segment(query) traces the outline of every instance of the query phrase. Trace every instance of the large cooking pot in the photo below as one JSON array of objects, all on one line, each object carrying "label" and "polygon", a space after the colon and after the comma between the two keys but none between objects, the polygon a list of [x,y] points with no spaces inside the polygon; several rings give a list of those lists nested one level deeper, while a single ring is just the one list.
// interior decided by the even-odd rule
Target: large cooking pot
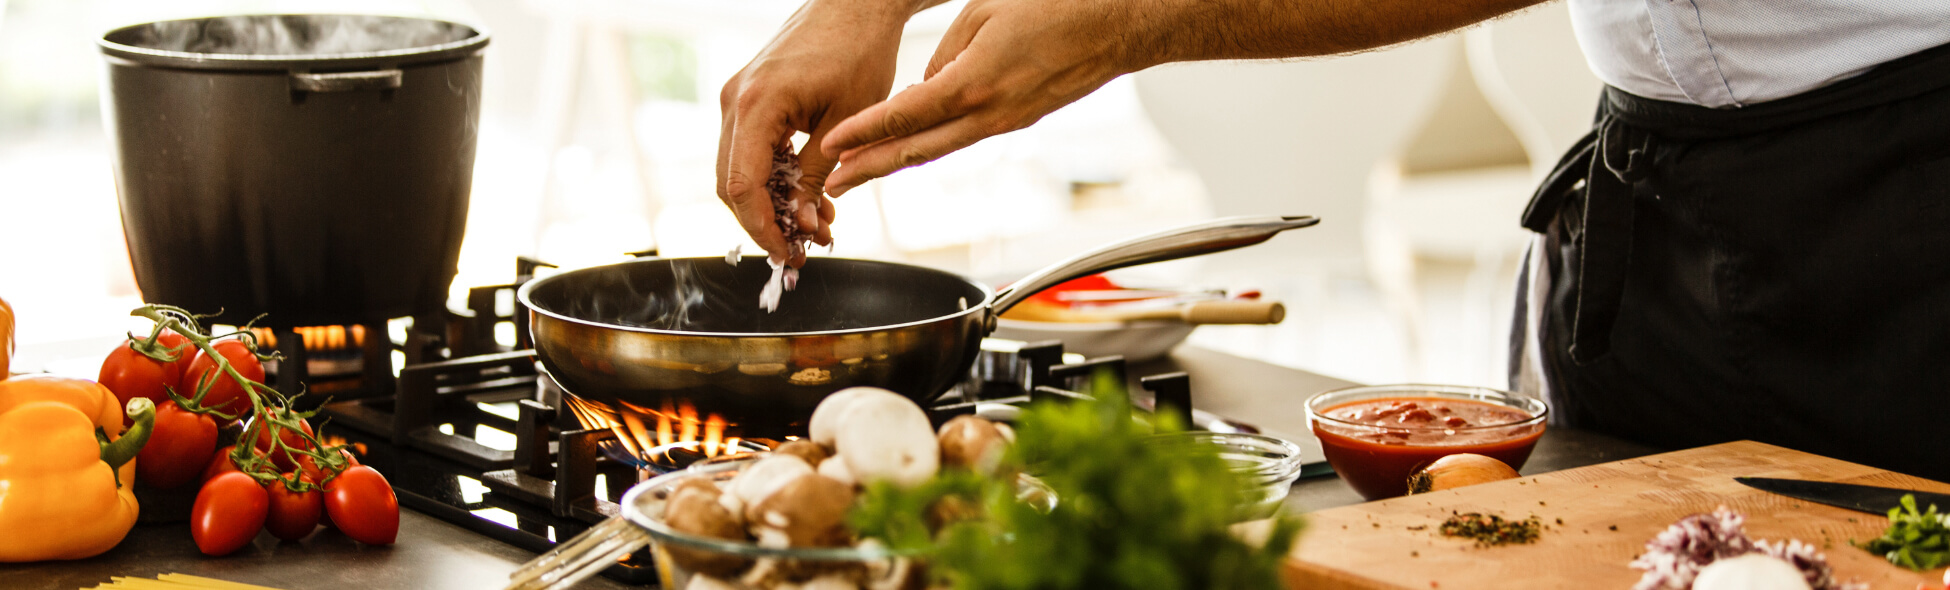
[{"label": "large cooking pot", "polygon": [[429,19],[347,15],[256,15],[157,22],[115,29],[98,41],[108,66],[102,111],[111,141],[125,236],[143,298],[206,313],[225,309],[224,322],[239,323],[263,312],[271,324],[286,326],[369,322],[442,309],[457,267],[475,154],[484,32],[465,25]]},{"label": "large cooking pot", "polygon": [[1260,243],[1285,230],[1315,225],[1315,217],[1233,217],[1171,230],[1107,246],[1042,269],[998,292],[979,282],[943,271],[890,262],[829,258],[809,259],[794,290],[785,294],[774,313],[758,307],[759,294],[771,271],[762,257],[746,257],[733,266],[724,258],[647,259],[571,271],[525,283],[517,295],[530,310],[531,331],[542,366],[570,395],[569,406],[585,426],[624,429],[644,447],[654,446],[660,424],[667,439],[672,420],[693,422],[717,413],[743,436],[771,438],[804,433],[806,419],[824,396],[848,386],[883,386],[926,405],[961,379],[977,355],[980,339],[994,329],[998,315],[1030,295],[1074,278],[1117,268],[1216,252]]}]

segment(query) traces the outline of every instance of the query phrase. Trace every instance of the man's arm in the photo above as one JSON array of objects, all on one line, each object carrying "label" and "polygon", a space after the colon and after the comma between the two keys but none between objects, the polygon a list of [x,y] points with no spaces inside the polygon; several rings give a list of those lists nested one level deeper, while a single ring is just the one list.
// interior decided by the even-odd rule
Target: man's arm
[{"label": "man's arm", "polygon": [[929,79],[838,123],[819,144],[823,154],[838,154],[839,169],[825,180],[827,193],[836,197],[869,180],[941,157],[984,138],[1022,128],[1121,75],[1164,63],[1195,60],[1290,58],[1347,53],[1382,47],[1451,30],[1541,2],[1534,0],[973,0],[948,30],[929,67]]}]

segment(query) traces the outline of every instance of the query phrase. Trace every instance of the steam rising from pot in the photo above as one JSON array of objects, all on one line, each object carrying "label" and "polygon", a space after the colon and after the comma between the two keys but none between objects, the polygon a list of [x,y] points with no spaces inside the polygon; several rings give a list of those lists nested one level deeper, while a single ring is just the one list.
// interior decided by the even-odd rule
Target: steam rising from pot
[{"label": "steam rising from pot", "polygon": [[203,19],[158,22],[127,30],[127,38],[113,38],[115,42],[148,49],[207,54],[286,56],[315,56],[361,54],[422,48],[464,40],[478,34],[472,28],[452,23],[422,19],[359,15],[253,15]]}]

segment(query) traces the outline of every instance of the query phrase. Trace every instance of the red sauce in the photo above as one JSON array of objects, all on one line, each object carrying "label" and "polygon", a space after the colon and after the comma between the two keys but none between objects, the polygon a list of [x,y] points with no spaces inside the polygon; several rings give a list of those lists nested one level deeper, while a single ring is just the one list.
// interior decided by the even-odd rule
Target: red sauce
[{"label": "red sauce", "polygon": [[1475,453],[1495,458],[1517,469],[1523,465],[1545,427],[1541,421],[1518,425],[1534,416],[1521,409],[1486,402],[1431,397],[1405,397],[1356,401],[1325,409],[1323,415],[1349,424],[1317,420],[1311,425],[1328,459],[1340,476],[1369,501],[1406,494],[1406,478],[1417,470],[1443,456],[1461,453]]}]

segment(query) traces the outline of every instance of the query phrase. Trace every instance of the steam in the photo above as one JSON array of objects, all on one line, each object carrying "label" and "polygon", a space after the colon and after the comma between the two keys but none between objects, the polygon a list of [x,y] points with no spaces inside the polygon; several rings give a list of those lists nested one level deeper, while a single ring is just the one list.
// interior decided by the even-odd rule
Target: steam
[{"label": "steam", "polygon": [[628,275],[615,277],[614,281],[602,281],[603,287],[574,300],[569,310],[572,315],[635,327],[679,331],[739,331],[736,327],[725,324],[740,316],[728,304],[735,299],[731,285],[710,278],[690,260],[672,260],[669,264],[670,274],[667,282],[647,276],[635,281]]},{"label": "steam", "polygon": [[477,34],[472,28],[452,23],[428,19],[359,15],[252,15],[151,23],[111,37],[110,41],[149,49],[208,54],[308,56],[358,54],[423,48],[467,39]]}]

